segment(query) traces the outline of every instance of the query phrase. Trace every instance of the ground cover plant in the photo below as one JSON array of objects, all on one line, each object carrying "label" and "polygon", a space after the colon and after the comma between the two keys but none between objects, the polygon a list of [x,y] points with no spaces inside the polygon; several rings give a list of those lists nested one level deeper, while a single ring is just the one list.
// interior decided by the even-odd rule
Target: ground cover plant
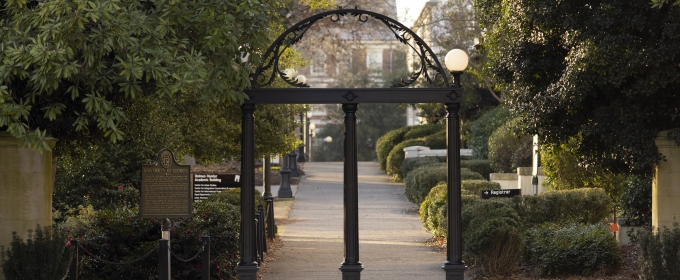
[{"label": "ground cover plant", "polygon": [[638,272],[641,279],[680,279],[680,228],[678,223],[674,223],[672,230],[667,228],[660,229],[656,233],[652,228],[648,227],[644,230],[639,231],[635,238],[638,250],[639,259],[638,260]]}]

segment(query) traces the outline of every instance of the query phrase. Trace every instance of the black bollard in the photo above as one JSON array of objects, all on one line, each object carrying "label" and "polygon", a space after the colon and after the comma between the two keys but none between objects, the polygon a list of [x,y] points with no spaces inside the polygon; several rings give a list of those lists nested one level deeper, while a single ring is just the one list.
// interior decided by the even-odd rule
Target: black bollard
[{"label": "black bollard", "polygon": [[201,238],[203,242],[202,263],[202,280],[210,280],[210,237],[204,234]]}]

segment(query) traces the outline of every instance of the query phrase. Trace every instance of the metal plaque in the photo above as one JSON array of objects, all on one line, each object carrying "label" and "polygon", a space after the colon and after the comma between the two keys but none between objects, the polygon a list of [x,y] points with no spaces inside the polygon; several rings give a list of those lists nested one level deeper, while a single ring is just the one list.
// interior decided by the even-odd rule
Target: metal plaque
[{"label": "metal plaque", "polygon": [[486,199],[496,197],[512,197],[521,195],[521,190],[519,189],[502,189],[500,190],[482,190],[481,193],[481,197],[482,199]]},{"label": "metal plaque", "polygon": [[193,193],[191,184],[190,165],[178,165],[175,160],[172,152],[168,149],[162,149],[158,154],[157,160],[152,164],[148,164],[142,165],[142,177],[140,207],[140,214],[142,218],[169,218],[190,217],[192,213]]}]

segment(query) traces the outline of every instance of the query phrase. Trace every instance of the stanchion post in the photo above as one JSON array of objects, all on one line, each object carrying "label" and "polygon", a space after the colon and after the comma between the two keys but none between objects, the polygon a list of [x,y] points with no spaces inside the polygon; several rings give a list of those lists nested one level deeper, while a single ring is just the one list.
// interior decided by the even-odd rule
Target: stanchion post
[{"label": "stanchion post", "polygon": [[170,251],[169,240],[164,239],[160,239],[159,242],[159,280],[170,280]]},{"label": "stanchion post", "polygon": [[265,199],[267,207],[267,215],[266,219],[267,223],[267,234],[268,238],[273,240],[275,238],[277,229],[276,227],[274,215],[273,198],[273,197],[265,198]]},{"label": "stanchion post", "polygon": [[202,261],[202,280],[210,280],[210,236],[204,235],[202,237],[203,244]]},{"label": "stanchion post", "polygon": [[266,216],[263,205],[258,205],[258,211],[260,214],[261,219],[259,221],[260,226],[260,230],[258,232],[258,237],[261,240],[262,252],[265,253],[267,252],[267,247],[265,230],[266,224],[265,219],[266,221]]}]

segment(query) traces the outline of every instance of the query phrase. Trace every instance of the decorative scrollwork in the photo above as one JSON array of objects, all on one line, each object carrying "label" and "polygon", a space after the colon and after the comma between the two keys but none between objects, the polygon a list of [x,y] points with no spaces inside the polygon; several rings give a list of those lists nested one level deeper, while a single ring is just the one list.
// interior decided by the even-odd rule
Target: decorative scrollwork
[{"label": "decorative scrollwork", "polygon": [[[402,79],[391,87],[405,87],[414,83],[420,76],[424,76],[428,83],[440,87],[451,87],[444,70],[433,52],[421,38],[410,29],[393,19],[381,14],[357,9],[344,9],[340,6],[338,10],[321,13],[306,19],[296,24],[281,34],[265,53],[262,59],[262,63],[251,76],[252,88],[258,88],[270,85],[277,74],[288,84],[297,87],[309,87],[306,83],[301,83],[292,77],[288,77],[279,69],[279,59],[287,49],[299,42],[307,31],[318,21],[328,17],[333,22],[338,22],[348,14],[352,15],[360,22],[367,22],[370,17],[380,21],[387,26],[399,42],[410,47],[419,58],[420,68],[411,73],[409,79]],[[349,92],[345,95],[353,99],[357,96]],[[415,44],[410,43],[413,39]]]},{"label": "decorative scrollwork", "polygon": [[360,97],[351,91],[348,91],[347,93],[342,96],[342,97],[351,102],[352,101],[357,98]]}]

